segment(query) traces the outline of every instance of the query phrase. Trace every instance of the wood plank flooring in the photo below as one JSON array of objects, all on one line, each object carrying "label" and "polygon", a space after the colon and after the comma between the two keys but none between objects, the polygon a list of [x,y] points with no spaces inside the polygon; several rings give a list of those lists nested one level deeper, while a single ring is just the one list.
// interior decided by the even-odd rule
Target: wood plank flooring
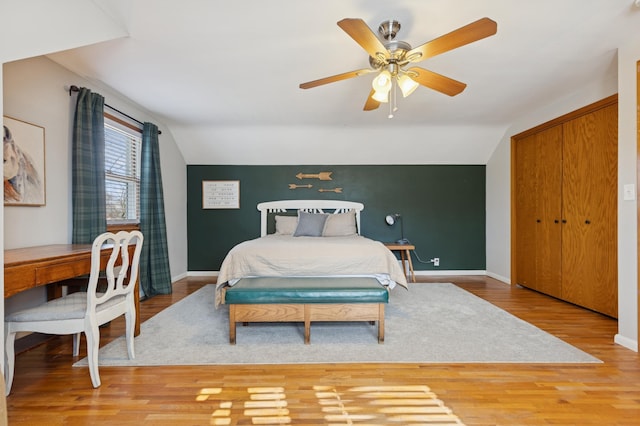
[{"label": "wood plank flooring", "polygon": [[[427,424],[508,425],[640,425],[640,359],[637,353],[612,343],[618,327],[615,320],[525,289],[509,286],[487,277],[418,277],[421,282],[452,282],[604,361],[600,364],[437,364],[290,365],[149,367],[101,367],[102,387],[92,389],[87,369],[71,367],[78,358],[72,357],[71,337],[56,337],[17,355],[15,380],[7,404],[10,425],[246,425],[250,424],[409,425]],[[215,279],[188,278],[174,284],[174,295],[155,297],[141,303],[141,315],[144,320]],[[124,321],[119,319],[102,330],[101,345],[122,334]],[[84,341],[80,356],[85,357]]]}]

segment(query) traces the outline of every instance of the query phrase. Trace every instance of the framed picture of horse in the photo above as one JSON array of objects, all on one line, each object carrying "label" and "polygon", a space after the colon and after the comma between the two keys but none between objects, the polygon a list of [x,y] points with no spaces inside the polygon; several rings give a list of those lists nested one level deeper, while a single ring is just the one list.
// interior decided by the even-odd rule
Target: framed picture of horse
[{"label": "framed picture of horse", "polygon": [[44,127],[6,116],[3,117],[4,200],[4,206],[44,206],[46,202],[45,177],[45,131]]}]

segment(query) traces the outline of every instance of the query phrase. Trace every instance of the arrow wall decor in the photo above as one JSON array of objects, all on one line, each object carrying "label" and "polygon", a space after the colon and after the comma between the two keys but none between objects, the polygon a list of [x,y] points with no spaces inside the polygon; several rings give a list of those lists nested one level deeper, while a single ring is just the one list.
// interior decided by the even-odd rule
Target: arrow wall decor
[{"label": "arrow wall decor", "polygon": [[309,184],[305,185],[289,184],[289,189],[293,189],[304,188],[312,188],[313,185]]},{"label": "arrow wall decor", "polygon": [[295,176],[299,179],[317,179],[325,181],[328,180],[332,180],[331,176],[332,172],[321,172],[316,174],[311,174],[299,173]]}]

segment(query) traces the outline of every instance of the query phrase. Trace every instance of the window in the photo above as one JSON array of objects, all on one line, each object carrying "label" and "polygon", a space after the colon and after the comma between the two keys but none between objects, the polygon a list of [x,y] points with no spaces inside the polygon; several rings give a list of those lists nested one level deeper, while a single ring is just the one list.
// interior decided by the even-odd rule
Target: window
[{"label": "window", "polygon": [[105,113],[105,176],[107,224],[138,223],[139,219],[140,164],[141,140],[141,131],[131,124]]}]

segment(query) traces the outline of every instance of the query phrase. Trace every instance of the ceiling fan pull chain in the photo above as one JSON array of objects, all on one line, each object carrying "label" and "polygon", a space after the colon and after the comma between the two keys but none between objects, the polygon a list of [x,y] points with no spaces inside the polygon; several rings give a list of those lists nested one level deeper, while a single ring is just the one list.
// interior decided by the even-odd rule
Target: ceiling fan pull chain
[{"label": "ceiling fan pull chain", "polygon": [[394,78],[393,85],[393,112],[397,111],[398,110],[397,103],[397,97],[398,85],[397,74]]},{"label": "ceiling fan pull chain", "polygon": [[396,103],[396,88],[395,79],[392,79],[392,84],[390,98],[389,103],[388,101],[389,107],[389,111],[388,118],[391,119],[394,117],[394,111],[397,110]]}]

